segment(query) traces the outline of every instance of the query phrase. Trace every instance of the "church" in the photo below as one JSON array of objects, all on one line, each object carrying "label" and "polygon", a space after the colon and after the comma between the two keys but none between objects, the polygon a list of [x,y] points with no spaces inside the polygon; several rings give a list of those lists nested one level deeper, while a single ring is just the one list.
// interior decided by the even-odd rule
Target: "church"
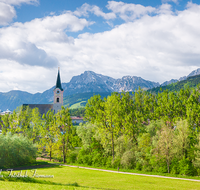
[{"label": "church", "polygon": [[61,108],[63,104],[63,95],[64,91],[61,84],[60,71],[60,69],[58,69],[58,73],[57,78],[56,85],[53,91],[54,93],[54,95],[53,104],[23,104],[23,107],[30,106],[28,107],[32,109],[37,107],[39,110],[41,115],[46,114],[50,109],[55,111],[53,112],[56,113],[61,109]]}]

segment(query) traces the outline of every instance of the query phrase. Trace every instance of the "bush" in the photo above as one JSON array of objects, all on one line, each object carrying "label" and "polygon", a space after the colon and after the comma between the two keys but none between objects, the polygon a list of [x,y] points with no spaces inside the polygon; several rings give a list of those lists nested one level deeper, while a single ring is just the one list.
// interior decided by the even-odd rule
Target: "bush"
[{"label": "bush", "polygon": [[151,172],[153,168],[152,167],[147,161],[145,161],[142,167],[142,171],[149,172]]},{"label": "bush", "polygon": [[192,176],[197,174],[197,172],[194,168],[192,164],[188,159],[184,158],[183,159],[179,161],[179,168],[180,174],[185,175],[187,175]]},{"label": "bush", "polygon": [[124,168],[129,169],[133,169],[135,165],[135,156],[133,151],[131,150],[127,151],[123,154],[123,155],[121,159],[121,164]]},{"label": "bush", "polygon": [[89,153],[89,151],[84,149],[83,147],[79,152],[77,159],[77,163],[81,164],[92,165],[92,157]]},{"label": "bush", "polygon": [[137,161],[135,169],[141,171],[142,169],[142,164],[138,162]]},{"label": "bush", "polygon": [[103,158],[102,157],[102,153],[101,155],[98,151],[94,151],[92,155],[92,165],[95,166],[102,166],[102,162]]},{"label": "bush", "polygon": [[173,174],[179,174],[179,162],[177,158],[174,158],[172,161],[172,162],[170,166],[170,173]]},{"label": "bush", "polygon": [[10,134],[6,135],[0,135],[0,168],[6,168],[18,166],[25,165],[32,163],[36,161],[36,157],[37,149],[36,147],[31,141],[24,137],[15,135],[11,136]]},{"label": "bush", "polygon": [[67,163],[75,163],[77,159],[78,153],[77,151],[71,151],[67,157]]},{"label": "bush", "polygon": [[108,156],[106,162],[105,166],[107,167],[105,168],[112,168],[112,162],[113,158],[110,156]]}]

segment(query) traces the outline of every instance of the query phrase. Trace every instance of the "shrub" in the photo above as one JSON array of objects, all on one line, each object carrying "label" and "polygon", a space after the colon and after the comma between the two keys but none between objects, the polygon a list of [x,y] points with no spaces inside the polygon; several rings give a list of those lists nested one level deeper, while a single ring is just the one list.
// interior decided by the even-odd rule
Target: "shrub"
[{"label": "shrub", "polygon": [[124,168],[129,169],[130,169],[134,168],[135,164],[135,156],[133,151],[131,150],[127,151],[123,154],[123,155],[121,159],[121,164]]},{"label": "shrub", "polygon": [[12,136],[9,134],[5,135],[0,135],[0,168],[7,168],[16,166],[25,165],[32,163],[36,161],[36,157],[37,149],[36,147],[31,141],[24,137],[15,135]]},{"label": "shrub", "polygon": [[93,155],[92,160],[92,165],[95,166],[102,166],[102,153],[101,155],[98,151],[94,151],[92,155]]},{"label": "shrub", "polygon": [[137,161],[135,169],[141,171],[142,169],[142,164],[138,162]]},{"label": "shrub", "polygon": [[77,151],[71,151],[67,157],[67,163],[75,163],[77,159],[78,153]]},{"label": "shrub", "polygon": [[105,163],[106,168],[112,168],[112,160],[113,160],[111,156],[108,156],[106,161],[106,165]]},{"label": "shrub", "polygon": [[174,158],[172,161],[170,168],[170,173],[173,174],[179,174],[179,162],[177,158]]},{"label": "shrub", "polygon": [[184,157],[183,158],[183,159],[179,161],[179,168],[180,174],[184,175],[188,175],[192,176],[197,174],[197,172],[194,168],[192,164],[189,160]]}]

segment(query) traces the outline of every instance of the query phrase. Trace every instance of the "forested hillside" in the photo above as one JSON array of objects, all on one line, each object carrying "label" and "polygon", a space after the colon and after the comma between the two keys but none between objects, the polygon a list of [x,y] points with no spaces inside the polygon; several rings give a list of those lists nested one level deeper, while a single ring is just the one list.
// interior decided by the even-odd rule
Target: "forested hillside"
[{"label": "forested hillside", "polygon": [[197,87],[200,82],[200,75],[197,75],[189,77],[185,80],[179,81],[175,83],[170,84],[165,86],[161,86],[159,87],[153,88],[149,90],[148,91],[152,93],[157,93],[165,90],[174,91],[180,91],[182,89],[190,87],[190,88],[193,87]]},{"label": "forested hillside", "polygon": [[86,93],[80,93],[71,95],[64,97],[63,102],[64,106],[70,107],[71,106],[74,104],[81,102],[85,102],[83,104],[83,108],[85,106],[89,98],[90,99],[93,95],[98,94],[100,94],[102,98],[107,97],[109,95],[111,95],[111,92],[90,92]]}]

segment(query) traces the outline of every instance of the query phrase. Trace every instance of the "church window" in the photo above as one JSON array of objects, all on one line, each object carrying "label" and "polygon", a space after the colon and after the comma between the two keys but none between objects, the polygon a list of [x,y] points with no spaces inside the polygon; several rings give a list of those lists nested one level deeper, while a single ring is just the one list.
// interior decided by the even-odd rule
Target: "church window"
[{"label": "church window", "polygon": [[59,98],[57,98],[57,103],[59,103]]}]

